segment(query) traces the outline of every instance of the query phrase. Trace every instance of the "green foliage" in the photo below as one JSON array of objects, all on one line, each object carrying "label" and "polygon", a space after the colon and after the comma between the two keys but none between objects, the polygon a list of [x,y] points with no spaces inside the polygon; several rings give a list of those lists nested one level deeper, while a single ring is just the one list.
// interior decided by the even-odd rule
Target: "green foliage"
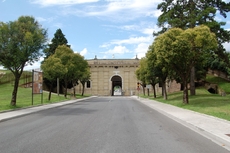
[{"label": "green foliage", "polygon": [[80,74],[79,80],[81,83],[83,88],[82,93],[82,97],[84,95],[85,85],[86,82],[90,80],[91,75],[89,67],[87,62],[86,61],[85,66],[86,66],[84,71],[82,71],[81,76]]},{"label": "green foliage", "polygon": [[63,76],[65,91],[65,95],[66,97],[67,93],[68,84],[71,84],[71,87],[75,86],[76,82],[83,76],[83,74],[87,72],[88,64],[86,60],[84,60],[84,57],[77,53],[74,53],[72,49],[65,45],[61,45],[63,46],[58,46],[54,53],[52,57],[57,58],[60,60],[60,64],[67,70],[66,73],[65,72]]},{"label": "green foliage", "polygon": [[173,77],[177,80],[181,80],[184,86],[184,95],[183,102],[188,104],[188,89],[187,85],[190,78],[189,78],[191,70],[200,59],[202,57],[206,55],[207,51],[213,51],[217,47],[217,43],[216,38],[214,34],[210,32],[209,28],[205,26],[199,26],[192,29],[183,30],[178,28],[173,28],[169,30],[163,34],[159,35],[155,40],[154,45],[154,49],[156,53],[157,60],[166,64],[169,68],[169,69],[173,70],[175,75]]},{"label": "green foliage", "polygon": [[56,81],[57,77],[58,78],[62,79],[66,72],[67,72],[67,68],[62,64],[60,59],[59,58],[55,58],[55,57],[51,55],[49,58],[45,59],[41,66],[41,68],[43,71],[43,76],[49,80],[50,81]]},{"label": "green foliage", "polygon": [[[163,13],[159,16],[158,21],[158,26],[162,28],[163,29],[159,32],[153,35],[157,35],[166,31],[170,28],[175,27],[177,27],[183,29],[193,28],[193,27],[201,25],[205,25],[209,27],[211,31],[211,32],[215,33],[216,36],[218,41],[218,49],[214,51],[218,56],[220,60],[229,65],[229,58],[227,58],[225,48],[223,47],[223,43],[229,41],[230,39],[230,31],[226,30],[222,27],[227,23],[223,22],[218,22],[215,17],[218,12],[225,18],[227,17],[227,14],[230,10],[230,3],[225,2],[221,0],[215,1],[217,0],[205,0],[207,1],[199,0],[187,0],[179,1],[181,0],[176,1],[170,0],[163,0],[163,2],[158,5],[158,9]],[[210,62],[209,62],[206,64],[215,64]],[[213,66],[211,65],[207,65],[211,67]]]},{"label": "green foliage", "polygon": [[44,52],[46,56],[45,58],[47,58],[51,55],[55,53],[56,48],[60,45],[67,45],[69,48],[70,46],[66,44],[69,44],[68,43],[67,39],[66,39],[64,34],[63,34],[61,29],[57,29],[54,35],[54,37],[51,41],[51,43],[47,46],[49,47],[45,49]]},{"label": "green foliage", "polygon": [[38,61],[42,54],[41,54],[40,50],[44,48],[45,47],[45,43],[47,40],[47,34],[46,30],[44,30],[34,18],[29,16],[21,16],[16,21],[5,23],[1,22],[0,25],[0,64],[2,65],[13,73],[15,78],[14,87],[12,94],[11,105],[16,105],[17,93],[19,81],[22,74],[24,68],[26,64],[32,64],[36,61]]}]

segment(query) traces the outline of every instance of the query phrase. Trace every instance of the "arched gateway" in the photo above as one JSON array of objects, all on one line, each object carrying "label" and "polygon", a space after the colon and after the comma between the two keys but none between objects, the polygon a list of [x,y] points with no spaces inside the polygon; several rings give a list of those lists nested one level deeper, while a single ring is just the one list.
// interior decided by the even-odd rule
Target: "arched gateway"
[{"label": "arched gateway", "polygon": [[122,88],[122,81],[121,77],[116,75],[117,76],[113,76],[111,79],[112,86],[111,93],[112,96],[117,95],[123,95],[122,91],[123,93]]},{"label": "arched gateway", "polygon": [[[138,81],[136,77],[135,72],[137,68],[139,65],[139,60],[138,58],[134,59],[98,59],[96,58],[91,60],[87,60],[89,65],[91,74],[91,78],[90,80],[86,85],[85,90],[85,94],[89,94],[93,95],[104,96],[127,95],[125,96],[134,95],[137,91],[137,87],[136,85]],[[79,92],[81,92],[82,88],[83,87],[78,87]]]}]

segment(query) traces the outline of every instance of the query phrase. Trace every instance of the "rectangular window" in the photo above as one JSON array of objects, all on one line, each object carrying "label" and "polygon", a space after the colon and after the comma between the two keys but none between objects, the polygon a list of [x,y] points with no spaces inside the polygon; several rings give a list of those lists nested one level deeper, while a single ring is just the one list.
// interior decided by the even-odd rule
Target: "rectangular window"
[{"label": "rectangular window", "polygon": [[91,86],[91,82],[89,81],[87,81],[86,86],[88,88],[92,87]]}]

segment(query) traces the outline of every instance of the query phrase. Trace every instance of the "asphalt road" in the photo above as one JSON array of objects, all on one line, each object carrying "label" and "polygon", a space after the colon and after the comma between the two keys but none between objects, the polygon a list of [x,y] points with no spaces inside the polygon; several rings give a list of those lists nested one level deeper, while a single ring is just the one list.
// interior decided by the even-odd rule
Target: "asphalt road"
[{"label": "asphalt road", "polygon": [[72,104],[56,108],[46,110],[25,116],[2,122],[0,122],[0,152],[3,153],[180,153],[184,152],[189,153],[227,153],[229,151],[196,133],[141,103],[129,97],[118,97],[97,97]]}]

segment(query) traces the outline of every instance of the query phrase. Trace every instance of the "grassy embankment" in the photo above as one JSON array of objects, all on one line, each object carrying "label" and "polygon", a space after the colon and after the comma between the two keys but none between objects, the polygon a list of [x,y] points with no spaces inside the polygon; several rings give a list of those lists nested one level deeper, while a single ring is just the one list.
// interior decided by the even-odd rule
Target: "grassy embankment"
[{"label": "grassy embankment", "polygon": [[[155,100],[161,102],[169,104],[186,109],[192,110],[198,112],[209,115],[228,120],[230,121],[230,82],[227,81],[218,77],[213,77],[215,76],[208,75],[206,79],[207,82],[218,84],[219,88],[227,93],[226,96],[222,96],[218,94],[212,94],[208,92],[205,88],[201,87],[197,89],[196,90],[196,95],[194,96],[189,96],[189,104],[183,104],[182,99],[182,92],[178,92],[170,94],[168,94],[168,100],[164,100],[162,96],[158,96]],[[154,98],[149,98],[152,99]]]},{"label": "grassy embankment", "polygon": [[[32,104],[32,89],[30,88],[25,88],[22,84],[26,83],[24,82],[29,82],[32,80],[31,77],[25,77],[31,75],[31,72],[25,72],[22,76],[20,81],[20,85],[22,85],[18,88],[17,101],[16,105],[15,107],[10,105],[11,97],[13,89],[13,77],[10,71],[3,71],[7,73],[5,74],[3,78],[0,78],[0,112],[2,111],[15,109],[19,108],[30,107]],[[33,97],[33,104],[34,106],[39,105],[41,105],[42,100],[44,105],[45,104],[46,104],[64,101],[71,99],[69,95],[66,99],[63,95],[52,94],[50,102],[48,99],[48,92],[43,91],[43,100],[42,99],[42,95],[40,94],[34,94]],[[79,95],[78,94],[76,98],[81,98],[83,97]]]}]

